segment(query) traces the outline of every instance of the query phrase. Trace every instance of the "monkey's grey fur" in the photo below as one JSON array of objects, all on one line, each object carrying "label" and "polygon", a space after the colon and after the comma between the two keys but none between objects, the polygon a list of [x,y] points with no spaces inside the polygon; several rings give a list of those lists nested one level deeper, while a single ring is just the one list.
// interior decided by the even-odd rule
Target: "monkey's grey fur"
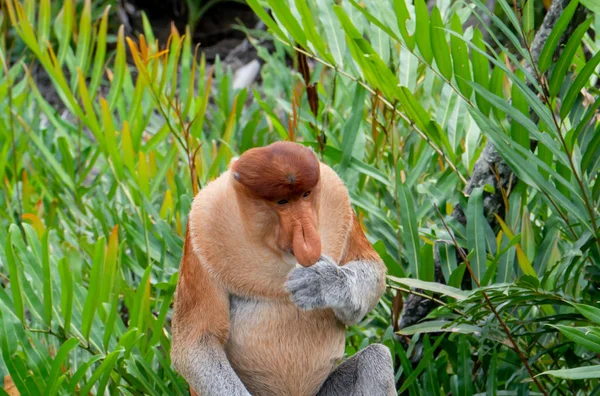
[{"label": "monkey's grey fur", "polygon": [[317,394],[319,396],[387,396],[396,395],[391,354],[388,348],[380,344],[372,344],[357,353],[338,366],[329,376]]},{"label": "monkey's grey fur", "polygon": [[377,284],[382,281],[381,276],[369,262],[354,261],[341,266],[336,265],[330,257],[322,256],[319,262],[309,267],[297,268],[291,271],[286,286],[295,305],[304,310],[332,308],[336,316],[343,324],[350,325],[358,323],[373,307],[371,302],[377,300],[375,294],[377,290]]},{"label": "monkey's grey fur", "polygon": [[198,341],[197,347],[189,350],[189,355],[185,357],[181,357],[173,362],[177,370],[190,382],[190,386],[202,396],[215,396],[219,395],[238,396],[251,396],[231,366],[222,347],[213,336],[206,335]]}]

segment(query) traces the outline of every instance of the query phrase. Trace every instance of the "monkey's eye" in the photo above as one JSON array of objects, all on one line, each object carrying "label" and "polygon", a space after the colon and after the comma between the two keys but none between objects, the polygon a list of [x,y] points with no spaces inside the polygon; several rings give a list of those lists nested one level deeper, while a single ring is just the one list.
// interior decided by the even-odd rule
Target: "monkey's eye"
[{"label": "monkey's eye", "polygon": [[288,203],[288,200],[283,199],[281,200],[280,200],[276,202],[278,206],[279,205],[284,205]]},{"label": "monkey's eye", "polygon": [[311,193],[311,191],[308,191],[303,194],[303,198],[307,198]]}]

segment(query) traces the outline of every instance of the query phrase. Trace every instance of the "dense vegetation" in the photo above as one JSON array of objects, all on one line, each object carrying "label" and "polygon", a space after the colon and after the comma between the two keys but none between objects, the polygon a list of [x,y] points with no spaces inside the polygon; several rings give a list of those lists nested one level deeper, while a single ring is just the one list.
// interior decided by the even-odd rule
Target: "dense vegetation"
[{"label": "dense vegetation", "polygon": [[347,356],[373,342],[383,342],[393,353],[400,393],[413,395],[600,394],[600,176],[600,97],[598,93],[600,10],[595,0],[548,2],[497,0],[493,11],[479,0],[465,2],[410,0],[289,0],[247,1],[274,37],[271,51],[252,39],[262,60],[261,81],[250,89],[234,88],[233,74],[218,60],[209,66],[187,32],[172,31],[167,43],[155,40],[150,22],[144,17],[143,34],[127,36],[115,23],[116,4],[89,1],[2,0],[0,54],[3,71],[0,75],[0,367],[0,394],[17,390],[22,394],[188,394],[187,385],[170,364],[170,317],[186,221],[193,195],[226,168],[231,158],[252,147],[286,139],[313,146],[322,160],[334,167],[346,183],[362,224],[389,269],[389,289],[374,311],[347,332]]}]

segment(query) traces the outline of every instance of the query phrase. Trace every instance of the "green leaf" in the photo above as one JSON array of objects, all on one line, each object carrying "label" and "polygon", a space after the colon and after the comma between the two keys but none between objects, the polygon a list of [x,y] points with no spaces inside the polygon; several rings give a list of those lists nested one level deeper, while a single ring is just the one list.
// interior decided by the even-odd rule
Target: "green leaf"
[{"label": "green leaf", "polygon": [[559,39],[563,34],[573,16],[576,9],[579,4],[579,0],[572,0],[569,4],[563,11],[553,28],[544,45],[538,61],[540,72],[544,73],[549,67],[552,61],[553,56],[558,46]]},{"label": "green leaf", "polygon": [[81,330],[82,334],[86,340],[89,340],[92,325],[99,302],[99,294],[102,281],[104,261],[105,239],[104,237],[100,237],[95,245],[94,254],[91,267],[91,272],[88,287],[88,293],[86,297],[83,309]]},{"label": "green leaf", "polygon": [[599,3],[595,0],[581,0],[581,4],[582,4],[591,11],[595,13],[596,14],[600,14],[600,3]]},{"label": "green leaf", "polygon": [[69,263],[66,258],[61,258],[58,263],[59,274],[61,278],[61,309],[64,320],[63,328],[66,335],[70,335],[73,302],[73,275]]},{"label": "green leaf", "polygon": [[401,180],[402,163],[399,160],[396,171],[396,186],[398,203],[400,210],[400,222],[402,225],[402,232],[405,251],[405,255],[409,264],[409,271],[411,275],[420,280],[426,274],[420,274],[419,269],[419,255],[420,247],[416,214],[416,210],[410,189]]},{"label": "green leaf", "polygon": [[104,139],[109,158],[115,169],[116,175],[120,180],[124,180],[124,169],[123,164],[116,139],[116,133],[113,122],[112,115],[110,111],[108,103],[104,98],[100,98],[100,102],[102,117],[102,129],[104,133]]},{"label": "green leaf", "polygon": [[[517,110],[521,112],[525,117],[529,117],[529,104],[517,85],[513,83],[511,92],[512,102],[512,106]],[[511,136],[514,141],[525,147],[530,147],[530,139],[528,129],[519,123],[517,122],[511,122]],[[519,71],[516,72],[517,77],[523,80],[523,74]]]},{"label": "green leaf", "polygon": [[109,301],[110,295],[113,291],[116,278],[120,275],[118,273],[119,245],[118,234],[119,226],[115,225],[110,234],[106,250],[105,259],[103,270],[101,287],[98,297],[101,302]]},{"label": "green leaf", "polygon": [[[485,88],[490,88],[489,63],[486,57],[478,51],[474,50],[471,53],[473,68],[473,77],[475,82]],[[473,45],[484,53],[486,53],[485,41],[481,32],[479,29],[475,29],[473,37]],[[479,108],[485,115],[488,115],[490,110],[490,105],[478,92],[476,95],[476,101]],[[493,92],[498,95],[498,92]]]},{"label": "green leaf", "polygon": [[295,0],[295,4],[301,18],[303,28],[307,38],[313,45],[317,53],[330,63],[334,64],[335,60],[329,51],[327,51],[325,44],[322,39],[315,26],[315,22],[308,4],[303,0]]},{"label": "green leaf", "polygon": [[432,9],[430,29],[431,27],[431,45],[436,64],[442,74],[447,80],[451,80],[452,76],[452,66],[449,47],[445,35],[444,26],[441,14],[437,6]]},{"label": "green leaf", "polygon": [[19,356],[15,352],[18,345],[13,335],[13,330],[8,327],[14,327],[10,321],[8,320],[13,319],[11,313],[1,310],[0,311],[0,344],[2,351],[3,362],[18,390],[27,394],[35,394],[32,390],[28,389],[29,385],[25,381],[28,376],[28,372],[21,364]]},{"label": "green leaf", "polygon": [[[116,363],[119,356],[125,349],[121,347],[115,350],[106,356],[104,360],[100,365],[94,372],[83,388],[82,388],[80,393],[85,395],[90,393],[93,386],[100,380],[101,376],[108,378],[112,369]],[[97,390],[97,394],[104,394],[104,390],[106,385],[106,381],[101,381],[101,383]]]},{"label": "green leaf", "polygon": [[60,180],[69,190],[74,191],[75,189],[73,181],[65,171],[63,167],[59,163],[54,156],[50,151],[47,146],[40,138],[30,131],[28,134],[28,137],[35,146],[37,147],[49,168],[55,173]]},{"label": "green leaf", "polygon": [[138,154],[138,184],[141,192],[148,198],[150,193],[149,178],[149,172],[148,167],[147,160],[143,152],[139,151]]},{"label": "green leaf", "polygon": [[575,327],[563,325],[553,325],[552,327],[557,328],[563,335],[577,344],[596,353],[600,353],[600,335],[592,333],[589,328],[581,327]]},{"label": "green leaf", "polygon": [[39,5],[38,22],[38,41],[41,48],[45,48],[47,44],[50,35],[51,7],[50,0],[41,0]]},{"label": "green leaf", "polygon": [[52,316],[53,302],[52,283],[52,279],[50,266],[49,251],[49,245],[48,241],[50,230],[51,229],[47,229],[42,238],[42,254],[43,282],[43,296],[45,320],[47,326],[51,329]]},{"label": "green leaf", "polygon": [[592,171],[592,168],[593,162],[597,157],[600,152],[600,125],[598,125],[591,139],[585,148],[584,154],[581,161],[581,169]]},{"label": "green leaf", "polygon": [[68,357],[69,353],[79,344],[79,340],[75,338],[70,338],[62,344],[55,357],[54,358],[51,372],[49,376],[45,393],[45,396],[51,396],[55,395],[58,391],[58,379],[62,371],[63,364]]},{"label": "green leaf", "polygon": [[457,14],[454,14],[451,21],[451,29],[457,34],[452,34],[450,38],[451,50],[454,68],[454,72],[456,77],[456,82],[461,92],[469,99],[471,95],[472,89],[469,85],[469,82],[472,81],[469,56],[466,44],[462,37],[463,33],[462,25]]},{"label": "green leaf", "polygon": [[355,89],[350,116],[348,120],[345,124],[342,131],[342,157],[340,165],[340,171],[343,175],[350,164],[350,161],[353,156],[354,146],[361,129],[361,122],[363,115],[364,103],[366,95],[366,91],[362,86],[357,84]]},{"label": "green leaf", "polygon": [[435,269],[433,248],[434,246],[429,243],[425,243],[420,248],[418,265],[418,269],[419,279],[426,281],[434,281],[435,275],[434,276]]},{"label": "green leaf", "polygon": [[535,11],[534,6],[535,0],[526,0],[523,10],[523,15],[522,19],[523,27],[523,31],[528,40],[530,43],[534,36],[535,20]]},{"label": "green leaf", "polygon": [[589,80],[591,76],[595,71],[600,61],[600,52],[598,52],[589,60],[576,78],[567,92],[562,102],[560,110],[561,119],[564,119],[569,113],[572,108],[575,101],[581,90]]},{"label": "green leaf", "polygon": [[595,324],[600,325],[600,308],[598,308],[593,306],[582,304],[578,304],[574,303],[571,305],[574,305],[577,310],[584,316]]},{"label": "green leaf", "polygon": [[414,3],[415,8],[416,26],[415,35],[416,42],[422,57],[429,64],[431,64],[433,57],[433,51],[431,47],[429,14],[424,0],[415,0]]},{"label": "green leaf", "polygon": [[70,49],[71,35],[73,31],[73,5],[72,0],[65,0],[61,12],[62,19],[59,23],[55,24],[55,28],[59,29],[60,32],[59,37],[59,48],[57,57],[59,66],[63,65],[69,49]]},{"label": "green leaf", "polygon": [[107,99],[110,109],[113,110],[122,92],[121,92],[126,72],[127,72],[124,32],[124,27],[122,24],[118,31],[117,38],[115,62],[114,63],[111,85]]},{"label": "green leaf", "polygon": [[5,248],[6,262],[8,269],[10,284],[10,288],[12,293],[14,309],[15,313],[23,325],[25,325],[25,314],[21,284],[21,273],[17,263],[18,258],[15,255],[11,241],[14,235],[21,234],[17,226],[13,224],[9,227],[9,236],[6,240]]},{"label": "green leaf", "polygon": [[466,269],[466,263],[461,263],[451,274],[448,283],[451,286],[456,288],[460,288]]},{"label": "green leaf", "polygon": [[524,208],[522,217],[521,226],[521,242],[520,244],[529,262],[533,262],[536,255],[536,247],[534,230],[533,229],[530,218],[530,214],[526,207]]},{"label": "green leaf", "polygon": [[405,277],[404,270],[400,265],[387,251],[385,244],[381,239],[372,245],[375,250],[379,255],[386,265],[387,269],[388,269],[387,273],[393,276],[400,277]]},{"label": "green leaf", "polygon": [[288,5],[285,2],[277,0],[267,0],[273,12],[282,24],[286,29],[292,36],[294,40],[300,44],[301,46],[306,47],[307,45],[306,37],[304,32],[291,12]]},{"label": "green leaf", "polygon": [[478,187],[473,190],[468,201],[467,212],[467,243],[469,251],[473,254],[470,264],[473,273],[477,280],[481,281],[486,269],[486,248],[484,228],[484,221],[486,221],[483,214],[483,187]]},{"label": "green leaf", "polygon": [[317,1],[316,3],[319,11],[318,14],[322,21],[322,25],[324,29],[326,41],[332,53],[336,66],[340,67],[344,67],[344,54],[346,50],[344,43],[344,34],[338,19],[334,17],[334,13],[330,2],[322,1]]},{"label": "green leaf", "polygon": [[[367,20],[376,26],[387,34],[391,38],[400,43],[400,38],[396,35],[392,29],[387,26],[374,16],[374,15],[367,11],[366,7],[359,5],[355,0],[349,0],[350,3],[360,12],[364,15]],[[296,0],[298,2],[300,1]]]},{"label": "green leaf", "polygon": [[87,72],[87,67],[89,63],[89,54],[92,35],[91,18],[91,0],[85,0],[83,9],[81,14],[79,26],[76,53],[76,64],[81,69],[84,74]]},{"label": "green leaf", "polygon": [[549,370],[537,375],[550,375],[559,378],[567,379],[572,380],[576,380],[591,379],[600,378],[600,365],[591,366],[581,367],[571,369]]},{"label": "green leaf", "polygon": [[498,355],[497,350],[495,347],[491,358],[489,367],[487,371],[486,392],[486,396],[497,396],[499,387],[498,380],[499,375],[498,370]]},{"label": "green leaf", "polygon": [[[503,90],[504,77],[505,77],[504,71],[499,67],[494,67],[492,71],[492,75],[490,81],[489,92],[493,94],[498,97],[502,98],[505,96]],[[493,109],[496,119],[501,120],[505,120],[506,114],[499,108],[494,105]]]},{"label": "green leaf", "polygon": [[103,72],[105,71],[107,34],[108,18],[110,6],[106,6],[102,17],[100,23],[97,34],[93,68],[89,86],[91,92],[97,92]]},{"label": "green leaf", "polygon": [[[422,358],[417,366],[413,372],[407,377],[399,391],[399,394],[403,394],[406,389],[412,385],[420,374],[427,366],[432,359],[433,361],[433,355],[445,337],[442,336],[437,338],[434,344],[430,347],[425,349]],[[419,395],[424,393],[420,392]]]},{"label": "green leaf", "polygon": [[141,334],[144,328],[145,317],[150,308],[150,276],[152,267],[148,266],[145,270],[135,293],[135,300],[133,309],[131,311],[131,320],[134,327],[138,328],[138,335]]},{"label": "green leaf", "polygon": [[420,333],[432,333],[445,332],[465,334],[471,334],[478,336],[482,333],[482,328],[477,326],[443,320],[430,320],[415,325],[409,326],[398,331],[398,334],[404,335],[408,335],[408,336]]},{"label": "green leaf", "polygon": [[472,357],[470,345],[465,335],[458,336],[458,391],[457,395],[464,396],[469,396],[473,395],[473,383],[471,374],[472,370]]},{"label": "green leaf", "polygon": [[417,279],[409,278],[397,278],[392,276],[388,276],[388,280],[389,279],[397,283],[405,285],[409,287],[421,289],[429,291],[443,295],[448,296],[460,301],[466,299],[470,294],[454,287],[433,282],[429,282],[423,281]]},{"label": "green leaf", "polygon": [[393,0],[393,5],[396,16],[398,28],[403,38],[406,45],[410,51],[413,51],[415,44],[415,38],[412,36],[410,36],[406,27],[406,21],[411,19],[406,5],[405,0]]},{"label": "green leaf", "polygon": [[[352,156],[350,167],[358,171],[363,174],[368,176],[388,187],[392,187],[392,184],[387,176],[378,169],[359,160],[353,157]],[[341,151],[333,147],[328,145],[326,146],[323,154],[327,158],[335,163],[341,162],[342,155]],[[311,143],[311,147],[318,148],[318,143]]]},{"label": "green leaf", "polygon": [[[536,138],[541,143],[545,145],[554,155],[557,160],[568,166],[569,162],[564,152],[556,143],[549,134],[541,132],[535,123],[526,115],[517,109],[510,105],[507,101],[492,94],[488,90],[484,89],[475,83],[471,83],[471,86],[495,107],[500,109],[511,117],[512,121],[520,124]],[[520,145],[514,149],[512,154],[519,152],[526,152],[522,149],[527,149],[527,156],[529,156],[529,143],[526,146]],[[479,127],[485,132],[486,125],[496,128],[495,124],[492,124],[489,119],[485,118],[485,125]],[[553,176],[557,176],[556,172],[552,171]],[[527,103],[531,106],[531,101]],[[562,177],[563,182],[567,183]],[[501,134],[504,138],[504,133]]]},{"label": "green leaf", "polygon": [[276,22],[272,19],[262,6],[259,4],[258,0],[247,0],[247,4],[251,7],[255,14],[264,22],[266,26],[276,34],[281,39],[285,42],[288,42],[288,39],[284,32],[280,29]]},{"label": "green leaf", "polygon": [[72,376],[67,387],[67,394],[75,394],[75,390],[78,386],[78,384],[85,376],[93,365],[104,357],[103,355],[95,355],[86,362],[82,363]]},{"label": "green leaf", "polygon": [[559,92],[563,84],[566,73],[571,64],[576,52],[581,46],[583,36],[589,28],[594,18],[588,18],[585,22],[580,25],[570,37],[565,47],[552,72],[549,83],[549,91],[552,96],[556,96]]}]

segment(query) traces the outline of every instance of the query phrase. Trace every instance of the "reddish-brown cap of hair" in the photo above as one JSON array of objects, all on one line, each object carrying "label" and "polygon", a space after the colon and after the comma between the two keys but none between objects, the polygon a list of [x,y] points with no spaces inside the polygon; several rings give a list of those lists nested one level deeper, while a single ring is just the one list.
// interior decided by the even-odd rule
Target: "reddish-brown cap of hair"
[{"label": "reddish-brown cap of hair", "polygon": [[281,199],[294,198],[313,188],[318,183],[320,175],[318,159],[312,150],[296,143],[290,142],[277,142],[265,147],[255,148],[246,151],[232,166],[232,171],[235,179],[253,194],[265,200],[274,201]]}]

